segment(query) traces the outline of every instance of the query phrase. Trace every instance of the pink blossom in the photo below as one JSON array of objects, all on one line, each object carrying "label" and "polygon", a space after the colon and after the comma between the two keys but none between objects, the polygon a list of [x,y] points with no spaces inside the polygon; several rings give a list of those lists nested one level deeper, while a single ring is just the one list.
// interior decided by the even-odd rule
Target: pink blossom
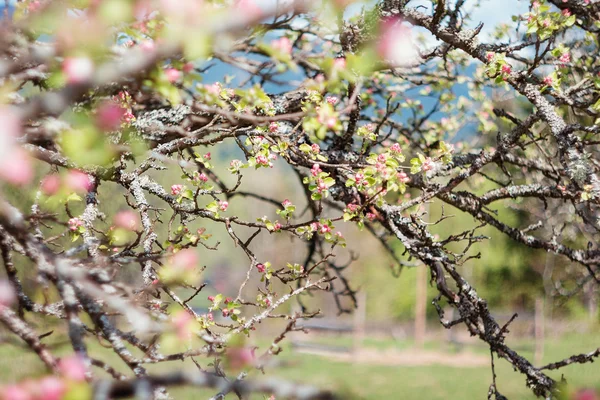
[{"label": "pink blossom", "polygon": [[486,55],[486,60],[489,62],[491,62],[493,59],[495,55],[496,54],[492,52],[488,52]]},{"label": "pink blossom", "polygon": [[570,54],[567,52],[568,53],[563,53],[559,58],[559,60],[560,62],[565,64],[570,62],[571,60]]},{"label": "pink blossom", "polygon": [[553,86],[554,82],[553,76],[549,75],[545,77],[544,76],[543,83],[549,86]]},{"label": "pink blossom", "polygon": [[214,322],[214,318],[212,313],[208,313],[203,316],[207,319],[207,320],[212,322],[213,320]]},{"label": "pink blossom", "polygon": [[134,212],[130,210],[125,210],[117,213],[114,218],[114,222],[115,226],[121,228],[131,230],[137,230],[139,227],[139,219],[138,215]]},{"label": "pink blossom", "polygon": [[165,71],[165,75],[167,79],[170,83],[174,83],[180,80],[182,76],[182,72],[174,68],[167,68]]},{"label": "pink blossom", "polygon": [[532,5],[534,9],[536,9],[540,7],[540,2],[538,1],[534,1]]},{"label": "pink blossom", "polygon": [[11,305],[15,302],[17,297],[14,289],[10,282],[6,280],[0,280],[0,308],[7,307]]},{"label": "pink blossom", "polygon": [[68,220],[69,229],[74,232],[77,231],[79,227],[83,226],[84,222],[80,219],[75,217]]},{"label": "pink blossom", "polygon": [[222,88],[221,87],[220,83],[217,82],[210,85],[205,85],[205,88],[209,94],[216,96],[218,96],[219,95]]},{"label": "pink blossom", "polygon": [[291,201],[289,199],[285,199],[282,203],[282,205],[286,208],[292,205]]},{"label": "pink blossom", "polygon": [[350,212],[354,212],[358,209],[358,205],[354,203],[349,203],[351,204],[347,204],[347,207]]},{"label": "pink blossom", "polygon": [[569,9],[563,9],[562,11],[562,15],[566,17],[570,17],[571,15],[571,13]]},{"label": "pink blossom", "polygon": [[277,122],[271,122],[269,125],[269,132],[274,133],[278,132],[279,128],[279,126]]},{"label": "pink blossom", "polygon": [[368,212],[367,211],[366,216],[370,221],[373,221],[376,217],[376,215],[374,213]]},{"label": "pink blossom", "polygon": [[66,78],[67,84],[80,84],[90,80],[92,77],[94,70],[94,65],[91,59],[87,57],[67,57],[63,62],[62,67],[62,71]]},{"label": "pink blossom", "polygon": [[274,231],[279,231],[282,227],[281,222],[280,224],[277,220],[274,224]]},{"label": "pink blossom", "polygon": [[390,150],[394,153],[401,153],[402,151],[401,147],[399,143],[394,143],[390,148]]},{"label": "pink blossom", "polygon": [[264,273],[266,269],[264,264],[260,263],[256,265],[256,267],[259,273]]},{"label": "pink blossom", "polygon": [[182,270],[193,270],[199,263],[198,257],[196,252],[192,249],[183,249],[174,254],[171,259],[171,264],[176,268]]},{"label": "pink blossom", "polygon": [[278,39],[271,41],[271,46],[281,52],[288,55],[292,53],[292,47],[293,45],[289,38],[288,38],[284,36]]},{"label": "pink blossom", "polygon": [[62,375],[66,378],[70,380],[77,381],[85,381],[86,375],[86,367],[84,361],[82,357],[77,355],[72,355],[59,360],[58,367]]},{"label": "pink blossom", "polygon": [[512,69],[510,65],[508,64],[503,64],[501,68],[501,72],[505,74],[510,74]]},{"label": "pink blossom", "polygon": [[69,170],[68,174],[67,174],[65,183],[68,188],[73,191],[78,192],[87,192],[92,189],[92,183],[90,180],[89,176],[85,173],[81,171],[77,170]]},{"label": "pink blossom", "polygon": [[387,158],[386,159],[386,155],[382,153],[378,155],[377,160],[380,163],[385,163]]},{"label": "pink blossom", "polygon": [[428,158],[423,162],[422,167],[423,171],[429,171],[433,169],[434,165],[433,161],[430,157],[426,157]]},{"label": "pink blossom", "polygon": [[230,312],[231,311],[227,308],[223,308],[225,309],[222,309],[222,313],[223,317],[228,317]]},{"label": "pink blossom", "polygon": [[208,298],[207,298],[210,302],[214,302],[215,298],[214,296],[208,296]]},{"label": "pink blossom", "polygon": [[257,156],[256,159],[257,164],[266,166],[269,165],[269,161],[267,157],[261,154]]},{"label": "pink blossom", "polygon": [[228,202],[226,201],[219,201],[218,204],[218,208],[223,212],[227,210],[228,206]]},{"label": "pink blossom", "polygon": [[211,160],[211,153],[209,152],[205,154],[203,158],[206,160]]},{"label": "pink blossom", "polygon": [[321,224],[320,229],[320,233],[323,234],[331,232],[331,227],[327,224]]},{"label": "pink blossom", "polygon": [[233,302],[233,299],[230,297],[226,297],[224,301],[224,304],[228,304]]},{"label": "pink blossom", "polygon": [[39,390],[41,395],[40,400],[61,400],[66,391],[66,387],[64,381],[54,376],[48,376],[41,379],[38,383]]},{"label": "pink blossom", "polygon": [[361,172],[359,172],[355,174],[355,178],[354,178],[357,184],[360,184],[364,179],[364,174]]},{"label": "pink blossom", "polygon": [[172,195],[177,196],[181,194],[181,193],[184,189],[184,185],[180,184],[175,184],[171,186],[171,191]]},{"label": "pink blossom", "polygon": [[326,99],[327,103],[331,105],[336,105],[338,103],[339,99],[337,97],[331,96],[327,96]]},{"label": "pink blossom", "polygon": [[8,385],[0,389],[0,397],[4,400],[32,400],[31,395],[22,387],[18,385]]},{"label": "pink blossom", "polygon": [[548,18],[547,18],[542,21],[542,25],[545,27],[549,27],[551,24],[551,20]]},{"label": "pink blossom", "polygon": [[418,50],[412,41],[412,36],[410,28],[402,23],[401,18],[389,18],[382,21],[380,29],[381,34],[377,48],[379,55],[384,59],[389,61],[394,66],[407,66],[415,63],[419,58]]},{"label": "pink blossom", "polygon": [[321,153],[320,152],[320,148],[318,144],[312,144],[311,147],[312,152],[316,153],[317,154]]},{"label": "pink blossom", "polygon": [[317,188],[319,193],[325,192],[324,191],[328,188],[326,184],[322,179],[318,179],[317,184]]}]

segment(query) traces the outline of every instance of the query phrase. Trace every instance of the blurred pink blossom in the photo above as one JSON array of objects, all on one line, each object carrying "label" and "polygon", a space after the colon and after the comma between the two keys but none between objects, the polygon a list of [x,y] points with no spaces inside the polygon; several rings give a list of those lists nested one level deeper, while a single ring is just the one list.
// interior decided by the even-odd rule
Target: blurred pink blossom
[{"label": "blurred pink blossom", "polygon": [[93,74],[94,69],[94,65],[91,59],[87,57],[67,57],[63,62],[62,66],[62,70],[65,75],[67,83],[72,84],[79,84],[90,80]]},{"label": "blurred pink blossom", "polygon": [[41,186],[41,192],[48,196],[51,196],[57,193],[60,188],[61,182],[60,178],[57,174],[54,174],[46,176],[42,179]]},{"label": "blurred pink blossom", "polygon": [[0,280],[0,307],[7,307],[13,304],[16,300],[16,294],[14,289],[10,282],[6,280]]},{"label": "blurred pink blossom", "polygon": [[115,226],[121,228],[131,230],[137,230],[139,227],[139,219],[138,215],[134,212],[130,210],[125,210],[117,213],[114,218],[114,222]]},{"label": "blurred pink blossom", "polygon": [[70,380],[77,381],[85,381],[86,376],[86,367],[84,361],[79,355],[73,355],[60,359],[58,366],[59,370],[64,377]]},{"label": "blurred pink blossom", "polygon": [[66,177],[66,184],[69,189],[78,192],[88,192],[92,187],[92,183],[90,180],[89,176],[85,173],[81,171],[77,170],[69,170],[69,171]]},{"label": "blurred pink blossom", "polygon": [[190,270],[194,268],[198,265],[199,261],[198,262],[198,257],[195,251],[191,249],[183,249],[174,254],[171,260],[171,264],[175,267],[179,269],[186,270]]},{"label": "blurred pink blossom", "polygon": [[417,48],[412,41],[411,29],[403,24],[401,18],[388,18],[381,23],[381,31],[379,43],[377,49],[380,57],[390,62],[393,66],[397,67],[408,66],[416,63],[419,59],[419,53]]}]

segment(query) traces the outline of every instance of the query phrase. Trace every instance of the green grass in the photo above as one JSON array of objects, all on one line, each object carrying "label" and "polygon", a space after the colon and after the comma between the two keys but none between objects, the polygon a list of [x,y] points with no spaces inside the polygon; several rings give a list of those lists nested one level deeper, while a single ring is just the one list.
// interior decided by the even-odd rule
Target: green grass
[{"label": "green grass", "polygon": [[[423,366],[388,366],[350,363],[334,361],[325,357],[294,352],[286,345],[284,351],[276,358],[278,366],[267,368],[267,374],[296,382],[300,382],[336,391],[345,399],[426,399],[430,400],[454,398],[467,399],[485,399],[491,379],[491,370],[489,366],[458,368],[439,365]],[[43,367],[34,355],[20,347],[10,344],[2,344],[0,348],[0,381],[5,382],[15,381],[36,374],[43,374]],[[591,334],[581,335],[574,334],[557,339],[547,339],[543,363],[559,360],[575,353],[591,351],[600,345],[600,336]],[[526,388],[524,376],[514,371],[507,362],[500,360],[496,362],[498,389],[510,399],[533,399],[531,392]],[[557,373],[549,373],[553,378],[560,380],[562,374],[573,387],[594,387],[600,390],[600,362],[569,366]],[[413,347],[411,341],[366,338],[363,347],[376,349],[384,354],[386,349],[402,350]],[[194,388],[175,388],[170,391],[175,399],[204,399],[214,395],[214,391]],[[123,373],[126,369],[116,356],[90,340],[90,350],[100,358],[118,366]],[[533,359],[533,343],[529,340],[513,340],[510,344],[522,350],[522,355]],[[194,368],[191,363],[171,362],[158,366],[151,366],[150,370],[155,372],[183,368]],[[338,346],[351,346],[352,338],[330,338],[318,339],[321,343],[332,343]],[[483,346],[470,346],[464,350],[481,355],[490,354]],[[446,350],[446,345],[428,341],[426,350]],[[58,354],[69,352],[68,347],[57,347],[54,351]],[[260,378],[259,373],[253,372],[250,377]],[[262,399],[264,396],[253,396],[252,399]]]}]

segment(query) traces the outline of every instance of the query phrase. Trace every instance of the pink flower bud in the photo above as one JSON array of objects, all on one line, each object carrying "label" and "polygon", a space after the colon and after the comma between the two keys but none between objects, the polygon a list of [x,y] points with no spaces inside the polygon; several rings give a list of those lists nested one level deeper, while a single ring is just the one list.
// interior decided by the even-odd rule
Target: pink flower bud
[{"label": "pink flower bud", "polygon": [[207,298],[210,302],[214,302],[215,298],[214,296],[208,296],[208,298]]},{"label": "pink flower bud", "polygon": [[290,206],[291,205],[292,205],[291,201],[287,199],[285,199],[282,203],[282,205],[286,208]]},{"label": "pink flower bud", "polygon": [[319,175],[320,172],[322,172],[318,163],[317,163],[313,165],[311,169],[311,173],[314,177],[315,176]]},{"label": "pink flower bud", "polygon": [[92,77],[94,69],[94,65],[91,59],[87,57],[69,57],[64,60],[62,66],[62,70],[65,75],[68,84],[80,84],[90,80]]},{"label": "pink flower bud", "polygon": [[269,125],[269,132],[274,133],[278,132],[279,128],[279,126],[277,122],[271,122]]},{"label": "pink flower bud", "polygon": [[266,268],[265,269],[265,265],[261,263],[260,263],[256,265],[256,267],[259,273],[264,273]]},{"label": "pink flower bud", "polygon": [[219,201],[218,204],[219,209],[224,212],[225,211],[227,210],[228,206],[228,202],[226,201]]},{"label": "pink flower bud", "polygon": [[508,64],[503,64],[501,68],[501,72],[505,74],[510,74],[512,69],[511,70],[511,66]]},{"label": "pink flower bud", "polygon": [[176,196],[180,195],[184,188],[184,186],[180,184],[176,184],[171,186],[171,191],[172,195]]},{"label": "pink flower bud", "polygon": [[486,60],[489,62],[491,62],[493,59],[495,55],[493,52],[488,52],[486,55]]},{"label": "pink flower bud", "polygon": [[83,226],[83,224],[84,224],[82,220],[78,218],[72,218],[68,220],[69,229],[74,232],[78,230],[79,227]]}]

